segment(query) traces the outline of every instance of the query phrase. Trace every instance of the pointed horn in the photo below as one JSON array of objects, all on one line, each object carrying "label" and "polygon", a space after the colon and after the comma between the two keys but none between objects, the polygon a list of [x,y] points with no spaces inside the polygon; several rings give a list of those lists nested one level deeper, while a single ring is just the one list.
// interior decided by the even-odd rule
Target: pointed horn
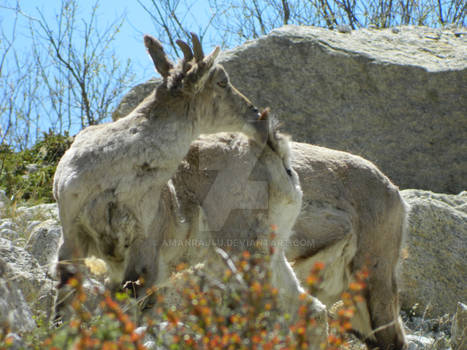
[{"label": "pointed horn", "polygon": [[187,62],[193,59],[193,57],[194,57],[191,49],[188,44],[181,40],[177,40],[176,42],[182,51],[184,55],[184,61]]},{"label": "pointed horn", "polygon": [[168,58],[164,51],[161,43],[155,38],[149,35],[144,35],[144,43],[157,71],[161,76],[165,78],[169,76],[169,71],[173,68],[173,64]]},{"label": "pointed horn", "polygon": [[203,50],[199,39],[197,35],[195,33],[191,33],[192,37],[193,50],[194,56],[197,62],[199,62],[203,60],[204,56]]}]

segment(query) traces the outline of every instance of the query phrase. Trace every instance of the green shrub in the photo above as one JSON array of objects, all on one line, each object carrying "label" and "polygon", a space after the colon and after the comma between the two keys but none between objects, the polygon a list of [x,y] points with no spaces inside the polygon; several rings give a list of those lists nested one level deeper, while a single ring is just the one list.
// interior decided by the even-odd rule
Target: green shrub
[{"label": "green shrub", "polygon": [[0,145],[0,186],[13,201],[29,201],[36,203],[53,202],[52,186],[54,173],[59,160],[71,144],[72,140],[67,134],[63,135],[58,135],[50,132],[43,134],[42,138],[34,145],[30,148],[22,151],[16,152],[7,144]]}]

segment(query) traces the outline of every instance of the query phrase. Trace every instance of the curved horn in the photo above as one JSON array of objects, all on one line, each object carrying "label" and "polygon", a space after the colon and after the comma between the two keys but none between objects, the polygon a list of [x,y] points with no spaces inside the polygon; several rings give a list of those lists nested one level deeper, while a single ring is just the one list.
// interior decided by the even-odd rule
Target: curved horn
[{"label": "curved horn", "polygon": [[173,64],[168,58],[164,51],[161,43],[155,38],[149,35],[144,35],[144,43],[157,71],[161,74],[161,76],[165,78],[169,76],[169,71],[173,68]]},{"label": "curved horn", "polygon": [[194,56],[197,62],[199,62],[203,60],[204,56],[203,50],[199,39],[197,35],[195,33],[191,33],[192,37],[193,50]]},{"label": "curved horn", "polygon": [[192,52],[191,49],[188,44],[181,40],[177,40],[176,42],[182,51],[184,55],[184,61],[187,62],[193,59],[193,57],[194,57]]}]

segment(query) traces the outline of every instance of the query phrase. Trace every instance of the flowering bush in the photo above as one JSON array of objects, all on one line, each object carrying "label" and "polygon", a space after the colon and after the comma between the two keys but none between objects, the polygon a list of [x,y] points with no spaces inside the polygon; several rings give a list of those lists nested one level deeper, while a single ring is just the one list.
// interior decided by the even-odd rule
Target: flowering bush
[{"label": "flowering bush", "polygon": [[[66,349],[145,349],[143,339],[148,333],[162,349],[271,349],[292,350],[309,348],[323,331],[314,319],[310,296],[304,294],[296,318],[281,312],[278,303],[278,290],[272,286],[270,273],[267,267],[270,257],[266,254],[254,254],[247,252],[230,257],[224,253],[225,268],[221,277],[216,278],[201,268],[191,269],[189,273],[180,273],[181,282],[177,286],[181,303],[173,304],[165,301],[160,290],[153,288],[157,302],[151,313],[142,320],[146,332],[138,331],[129,311],[137,309],[137,302],[126,293],[118,293],[113,296],[107,291],[101,294],[102,300],[93,314],[84,307],[88,297],[85,292],[79,275],[69,280],[68,285],[76,292],[71,305],[73,317],[58,328],[51,327],[44,332],[24,338],[29,344],[28,348],[53,350]],[[356,303],[362,301],[362,293],[368,273],[364,271],[357,274],[348,291],[342,295],[343,305],[338,311],[336,317],[329,322],[328,344],[321,344],[322,349],[332,350],[346,347],[346,334],[351,328],[351,321],[356,309]],[[324,264],[316,263],[306,281],[306,287],[312,292],[321,282]],[[0,348],[6,348],[14,342],[3,333],[0,337]],[[185,266],[181,266],[179,270],[186,272]]]},{"label": "flowering bush", "polygon": [[[206,274],[203,269],[196,269],[191,273],[183,275],[184,280],[180,289],[181,303],[176,306],[160,302],[155,312],[167,326],[159,335],[159,345],[172,349],[309,349],[314,339],[325,330],[319,328],[313,317],[313,310],[309,296],[305,294],[301,296],[302,304],[299,308],[297,318],[292,321],[290,315],[281,313],[278,303],[278,290],[272,286],[270,273],[267,267],[270,256],[245,252],[240,256],[226,257],[226,268],[222,279],[218,280]],[[364,281],[367,274],[361,273],[352,285],[350,290],[344,294],[345,299],[344,303],[345,307],[339,310],[338,317],[330,322],[329,344],[321,344],[322,349],[333,349],[346,346],[346,334],[351,328],[351,320],[355,312],[355,302],[361,301],[361,292],[365,286]],[[324,264],[316,263],[307,280],[307,289],[312,292],[321,282]]]},{"label": "flowering bush", "polygon": [[146,349],[141,342],[145,334],[136,332],[136,326],[134,322],[127,313],[123,311],[122,304],[127,304],[131,302],[128,298],[126,294],[117,294],[116,297],[120,302],[115,301],[107,290],[102,296],[103,299],[99,305],[98,316],[92,314],[83,307],[87,298],[79,275],[70,279],[67,283],[74,289],[75,295],[71,304],[74,314],[70,321],[63,325],[54,332],[51,332],[41,344],[40,349],[57,350],[63,349],[84,350],[92,349],[113,350],[141,350]]}]

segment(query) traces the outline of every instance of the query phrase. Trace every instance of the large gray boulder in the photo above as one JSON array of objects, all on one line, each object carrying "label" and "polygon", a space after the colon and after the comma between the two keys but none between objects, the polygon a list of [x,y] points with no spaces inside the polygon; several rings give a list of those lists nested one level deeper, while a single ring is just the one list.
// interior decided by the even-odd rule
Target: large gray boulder
[{"label": "large gray boulder", "polygon": [[363,29],[346,34],[320,28],[288,26],[272,31],[269,35],[225,53],[222,60],[235,85],[259,106],[270,106],[285,124],[285,131],[289,131],[297,141],[311,143],[360,155],[373,162],[395,183],[403,188],[421,188],[443,193],[457,193],[467,188],[467,100],[464,95],[467,84],[467,36],[455,36],[454,31],[430,29],[425,27],[401,27],[400,31]]},{"label": "large gray boulder", "polygon": [[467,290],[466,286],[467,274],[467,192],[463,192],[457,195],[438,194],[427,191],[413,190],[404,190],[401,195],[410,206],[408,231],[406,241],[406,256],[401,265],[401,299],[403,308],[409,309],[418,304],[417,312],[433,318],[448,313],[453,314],[456,310],[457,302],[467,302]]},{"label": "large gray boulder", "polygon": [[[426,27],[402,27],[398,30],[383,30],[363,29],[346,33],[313,27],[286,26],[273,31],[268,35],[223,53],[219,59],[229,73],[235,86],[258,106],[270,106],[283,122],[285,131],[290,132],[296,141],[311,143],[360,155],[372,161],[401,188],[421,188],[443,193],[457,193],[467,188],[467,128],[465,88],[467,84],[467,37],[454,30],[431,29]],[[155,84],[154,80],[131,91],[114,114],[114,119],[126,115],[134,105],[147,95]]]}]

